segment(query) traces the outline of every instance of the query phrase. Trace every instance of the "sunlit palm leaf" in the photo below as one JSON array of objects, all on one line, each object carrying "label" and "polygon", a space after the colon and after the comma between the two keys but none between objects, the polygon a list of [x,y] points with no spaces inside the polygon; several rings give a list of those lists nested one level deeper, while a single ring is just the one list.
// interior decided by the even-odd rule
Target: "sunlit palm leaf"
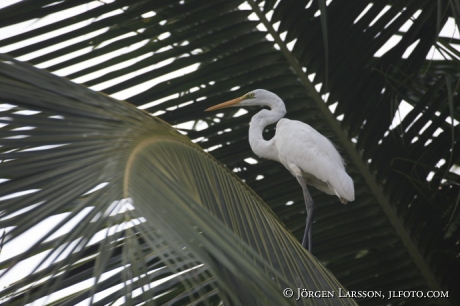
[{"label": "sunlit palm leaf", "polygon": [[[149,301],[179,305],[192,302],[217,305],[222,299],[225,304],[248,305],[293,304],[281,294],[284,288],[304,288],[310,291],[338,291],[340,284],[312,257],[307,253],[258,196],[196,145],[163,122],[123,102],[117,101],[2,55],[0,83],[3,89],[0,95],[4,108],[0,133],[2,140],[0,169],[4,180],[0,194],[1,228],[9,229],[4,243],[12,243],[28,230],[47,222],[54,227],[45,235],[36,227],[36,242],[22,254],[3,261],[2,276],[23,264],[29,258],[45,257],[30,275],[2,291],[3,298],[13,305],[31,302],[87,280],[92,285],[82,289],[73,289],[57,302],[61,305],[73,305],[109,288],[119,288],[99,304],[123,298],[128,305]],[[326,304],[355,304],[352,300],[336,298],[321,301]],[[79,216],[79,221],[66,233],[57,234],[65,224]],[[57,216],[63,217],[59,223],[51,220]],[[153,281],[164,281],[160,286]]]}]

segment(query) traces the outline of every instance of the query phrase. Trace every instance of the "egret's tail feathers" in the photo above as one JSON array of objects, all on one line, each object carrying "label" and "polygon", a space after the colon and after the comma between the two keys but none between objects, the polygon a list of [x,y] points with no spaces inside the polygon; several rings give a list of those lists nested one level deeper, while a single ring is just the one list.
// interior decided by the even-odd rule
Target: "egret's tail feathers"
[{"label": "egret's tail feathers", "polygon": [[342,203],[345,204],[354,200],[355,199],[354,190],[353,180],[351,178],[345,171],[341,171],[335,176],[334,177],[332,182],[331,180],[331,184],[335,193],[339,198]]}]

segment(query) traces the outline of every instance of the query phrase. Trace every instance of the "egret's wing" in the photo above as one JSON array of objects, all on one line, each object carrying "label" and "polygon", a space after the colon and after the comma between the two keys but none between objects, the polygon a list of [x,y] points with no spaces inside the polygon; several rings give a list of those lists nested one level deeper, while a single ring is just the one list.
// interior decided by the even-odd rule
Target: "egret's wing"
[{"label": "egret's wing", "polygon": [[330,193],[319,186],[314,186],[330,194],[335,194],[340,198],[346,201],[350,201],[354,200],[354,189],[352,180],[345,171],[343,160],[334,146],[329,140],[307,124],[293,120],[283,119],[278,122],[275,141],[279,154],[280,161],[289,169],[289,163],[293,163],[300,168],[307,174],[320,181],[324,182],[329,187]]}]

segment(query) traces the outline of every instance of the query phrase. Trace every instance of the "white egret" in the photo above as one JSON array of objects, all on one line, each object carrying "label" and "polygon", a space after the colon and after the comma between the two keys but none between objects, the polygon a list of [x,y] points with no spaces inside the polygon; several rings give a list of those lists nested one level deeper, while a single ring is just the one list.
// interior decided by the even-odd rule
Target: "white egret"
[{"label": "white egret", "polygon": [[[249,142],[252,150],[258,156],[280,162],[296,177],[302,188],[307,212],[306,225],[302,245],[311,252],[312,248],[311,232],[314,203],[308,190],[307,185],[313,186],[327,194],[336,195],[343,204],[354,200],[354,188],[352,180],[345,170],[342,158],[332,143],[326,138],[309,125],[302,122],[283,118],[286,113],[284,102],[274,93],[261,89],[257,89],[235,99],[211,107],[205,110],[210,111],[228,107],[265,106],[271,108],[261,110],[251,118],[249,132]],[[265,127],[278,121],[275,136],[268,141],[263,138],[263,131]]]}]

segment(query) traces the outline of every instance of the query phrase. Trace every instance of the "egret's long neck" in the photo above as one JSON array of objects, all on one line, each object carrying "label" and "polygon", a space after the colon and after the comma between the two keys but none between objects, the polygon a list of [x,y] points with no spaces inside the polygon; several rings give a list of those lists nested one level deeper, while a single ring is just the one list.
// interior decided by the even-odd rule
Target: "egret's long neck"
[{"label": "egret's long neck", "polygon": [[281,100],[280,103],[270,103],[271,110],[264,109],[262,110],[252,117],[250,124],[249,133],[249,141],[251,148],[255,154],[261,157],[277,161],[279,161],[278,152],[275,143],[275,139],[273,138],[267,141],[263,137],[263,132],[265,127],[278,121],[284,116],[286,112],[284,104]]}]

